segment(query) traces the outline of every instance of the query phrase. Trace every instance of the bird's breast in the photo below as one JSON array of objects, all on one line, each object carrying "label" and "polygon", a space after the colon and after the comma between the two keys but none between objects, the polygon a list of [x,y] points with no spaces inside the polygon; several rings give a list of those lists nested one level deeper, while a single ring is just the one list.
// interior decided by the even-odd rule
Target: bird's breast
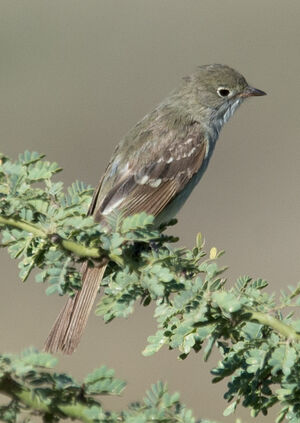
[{"label": "bird's breast", "polygon": [[216,138],[212,139],[213,138],[209,137],[206,143],[206,150],[204,158],[201,166],[197,173],[194,174],[194,175],[181,191],[166,207],[155,220],[159,224],[167,222],[174,218],[180,210],[185,203],[192,192],[202,177],[206,170],[211,157],[215,148]]}]

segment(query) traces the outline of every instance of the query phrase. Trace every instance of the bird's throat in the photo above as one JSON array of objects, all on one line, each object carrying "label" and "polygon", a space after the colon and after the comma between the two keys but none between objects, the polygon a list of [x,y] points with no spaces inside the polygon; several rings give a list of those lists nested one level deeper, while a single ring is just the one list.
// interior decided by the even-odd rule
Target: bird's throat
[{"label": "bird's throat", "polygon": [[219,109],[212,114],[210,127],[214,133],[212,136],[213,140],[217,138],[223,126],[229,119],[234,113],[235,111],[242,102],[243,100],[239,98],[233,101],[227,102],[222,105]]}]

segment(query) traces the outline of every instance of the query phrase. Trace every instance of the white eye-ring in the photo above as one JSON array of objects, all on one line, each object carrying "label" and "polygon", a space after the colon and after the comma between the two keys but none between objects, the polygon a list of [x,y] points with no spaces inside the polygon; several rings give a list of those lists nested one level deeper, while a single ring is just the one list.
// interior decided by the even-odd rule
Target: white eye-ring
[{"label": "white eye-ring", "polygon": [[231,93],[231,92],[228,88],[224,87],[219,87],[217,90],[218,95],[223,98],[228,97]]}]

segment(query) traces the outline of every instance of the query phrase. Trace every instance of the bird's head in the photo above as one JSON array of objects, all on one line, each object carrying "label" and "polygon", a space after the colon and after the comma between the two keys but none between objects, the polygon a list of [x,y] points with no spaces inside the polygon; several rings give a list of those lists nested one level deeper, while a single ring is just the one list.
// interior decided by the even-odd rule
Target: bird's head
[{"label": "bird's head", "polygon": [[245,99],[249,97],[266,95],[266,93],[249,85],[243,75],[228,66],[219,64],[212,64],[198,67],[196,73],[184,78],[184,82],[181,88],[182,97],[188,108],[196,118],[197,112],[201,115],[209,115],[211,119],[222,119],[226,122],[237,107]]}]

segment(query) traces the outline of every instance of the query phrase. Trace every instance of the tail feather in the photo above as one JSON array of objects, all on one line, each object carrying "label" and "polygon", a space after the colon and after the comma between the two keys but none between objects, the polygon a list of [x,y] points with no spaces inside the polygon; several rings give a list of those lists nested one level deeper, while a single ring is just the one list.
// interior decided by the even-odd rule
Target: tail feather
[{"label": "tail feather", "polygon": [[56,320],[48,336],[44,347],[45,351],[52,352],[62,351],[63,353],[72,354],[78,345],[85,327],[94,302],[103,276],[107,265],[99,267],[88,268],[84,267],[82,279],[83,282],[81,290],[77,292],[73,298],[69,298]]}]

